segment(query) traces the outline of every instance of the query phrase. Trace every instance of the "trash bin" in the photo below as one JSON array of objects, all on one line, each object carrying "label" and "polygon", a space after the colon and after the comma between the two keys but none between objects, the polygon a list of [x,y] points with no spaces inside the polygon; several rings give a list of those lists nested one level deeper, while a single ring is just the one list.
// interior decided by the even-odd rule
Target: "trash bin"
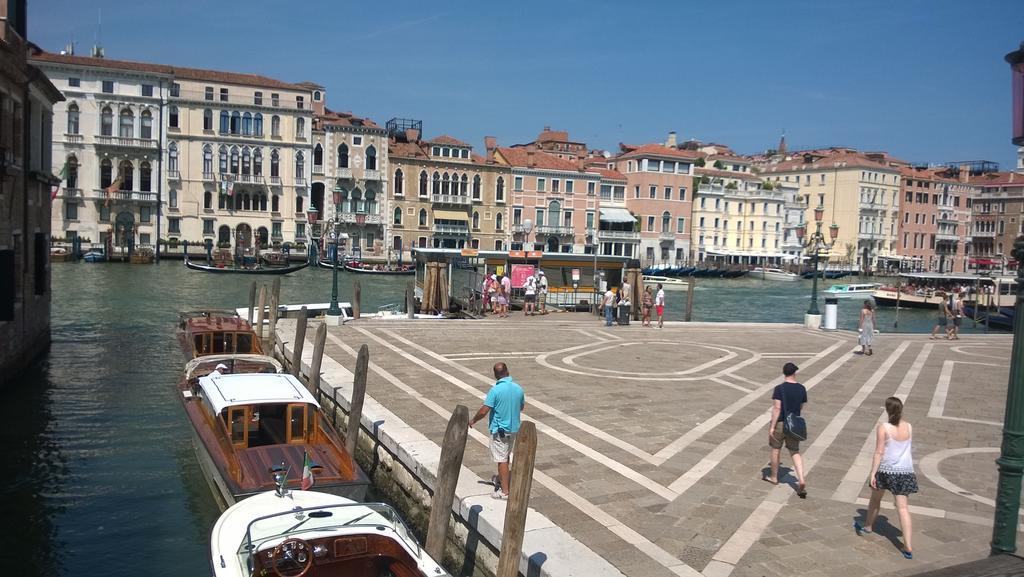
[{"label": "trash bin", "polygon": [[822,324],[821,328],[824,330],[837,330],[838,298],[830,296],[825,298],[825,305],[824,314],[822,320]]},{"label": "trash bin", "polygon": [[631,306],[628,304],[624,304],[620,303],[617,308],[617,323],[620,325],[630,325],[630,312]]}]

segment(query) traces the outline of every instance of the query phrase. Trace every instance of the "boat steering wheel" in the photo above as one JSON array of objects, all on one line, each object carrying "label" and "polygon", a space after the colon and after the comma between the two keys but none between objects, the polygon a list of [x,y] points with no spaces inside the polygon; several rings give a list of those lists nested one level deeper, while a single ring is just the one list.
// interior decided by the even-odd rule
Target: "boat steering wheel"
[{"label": "boat steering wheel", "polygon": [[[271,557],[271,566],[276,577],[304,577],[313,567],[313,550],[306,541],[296,538],[288,538],[274,548]],[[282,562],[290,562],[298,567],[298,572],[286,573],[281,571],[280,566]]]}]

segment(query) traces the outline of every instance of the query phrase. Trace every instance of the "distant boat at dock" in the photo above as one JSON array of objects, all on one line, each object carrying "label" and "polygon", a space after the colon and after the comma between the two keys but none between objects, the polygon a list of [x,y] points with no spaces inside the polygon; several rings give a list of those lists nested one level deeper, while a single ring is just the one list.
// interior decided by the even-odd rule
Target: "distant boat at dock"
[{"label": "distant boat at dock", "polygon": [[263,266],[257,262],[250,268],[240,267],[225,265],[204,265],[193,262],[187,258],[184,261],[185,266],[190,269],[203,272],[223,274],[228,273],[238,274],[273,275],[284,275],[301,270],[310,265],[307,261],[303,263],[291,266]]},{"label": "distant boat at dock", "polygon": [[758,267],[751,270],[749,274],[752,278],[760,278],[764,280],[789,282],[800,280],[801,276],[796,274],[781,270],[783,269]]}]

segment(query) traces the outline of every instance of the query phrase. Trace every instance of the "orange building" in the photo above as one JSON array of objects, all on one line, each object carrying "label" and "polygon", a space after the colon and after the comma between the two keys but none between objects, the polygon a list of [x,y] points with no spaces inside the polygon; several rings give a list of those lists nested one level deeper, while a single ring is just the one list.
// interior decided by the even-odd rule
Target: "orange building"
[{"label": "orange building", "polygon": [[972,241],[971,232],[971,200],[974,194],[974,187],[957,179],[952,175],[956,172],[946,168],[921,168],[903,167],[901,172],[900,209],[897,238],[897,253],[904,258],[902,268],[911,270],[942,273],[967,271]]}]

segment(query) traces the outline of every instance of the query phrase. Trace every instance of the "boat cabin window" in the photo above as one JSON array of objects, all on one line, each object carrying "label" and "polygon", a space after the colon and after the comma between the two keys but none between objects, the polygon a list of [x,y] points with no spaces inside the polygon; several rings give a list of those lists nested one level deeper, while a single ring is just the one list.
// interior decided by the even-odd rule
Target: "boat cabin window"
[{"label": "boat cabin window", "polygon": [[196,335],[194,339],[194,348],[196,356],[215,354],[247,353],[260,352],[255,349],[253,334],[247,332],[215,332]]},{"label": "boat cabin window", "polygon": [[236,340],[235,347],[237,353],[248,353],[253,352],[253,336],[249,333],[235,333]]},{"label": "boat cabin window", "polygon": [[245,406],[231,407],[227,410],[228,425],[232,445],[244,447],[248,446],[248,429],[246,425],[249,407]]},{"label": "boat cabin window", "polygon": [[269,445],[305,443],[312,435],[312,428],[309,420],[313,413],[304,402],[290,404],[265,404],[245,406],[235,406],[227,408],[222,415],[233,445],[242,448],[251,448]]}]

